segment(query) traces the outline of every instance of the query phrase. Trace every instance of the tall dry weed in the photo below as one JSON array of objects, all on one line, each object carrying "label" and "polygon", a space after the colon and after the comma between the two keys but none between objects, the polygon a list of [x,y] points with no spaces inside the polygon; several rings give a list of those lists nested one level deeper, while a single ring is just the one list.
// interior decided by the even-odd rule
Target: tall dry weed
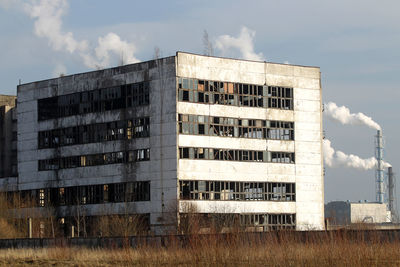
[{"label": "tall dry weed", "polygon": [[179,236],[173,236],[165,239],[164,246],[143,242],[136,248],[110,249],[64,248],[0,250],[0,265],[8,265],[16,262],[21,263],[59,264],[64,265],[89,266],[110,266],[114,265],[123,266],[129,265],[146,266],[400,266],[400,239],[388,241],[378,231],[369,235],[352,231],[336,231],[334,232],[304,233],[284,232],[271,232],[266,234],[254,233],[235,233],[227,235],[210,234],[206,235],[189,235],[181,241]]}]

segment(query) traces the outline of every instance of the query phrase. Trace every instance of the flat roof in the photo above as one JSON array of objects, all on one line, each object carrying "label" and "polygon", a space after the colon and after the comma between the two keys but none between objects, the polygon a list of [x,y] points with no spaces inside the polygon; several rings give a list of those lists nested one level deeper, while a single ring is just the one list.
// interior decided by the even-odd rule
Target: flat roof
[{"label": "flat roof", "polygon": [[[278,63],[274,62],[262,61],[250,60],[234,58],[217,56],[212,56],[204,55],[193,53],[181,51],[177,51],[175,56],[170,56],[159,58],[158,60],[165,59],[173,57],[177,57],[180,53],[185,54],[204,57],[215,58],[231,60],[240,61],[252,62],[261,63],[266,63],[287,66],[301,67],[308,68],[315,68],[319,69],[321,67],[313,66],[309,66],[290,64]],[[77,75],[80,75],[94,73],[96,72],[110,70],[138,64],[145,64],[155,60],[157,59],[151,59],[153,60],[142,61],[134,63],[118,66],[95,70],[88,71],[71,74],[59,77],[52,78],[40,80],[36,80],[31,82],[24,83],[17,85],[17,89],[21,86],[22,86],[34,83],[38,83],[57,79],[61,78],[70,77]]]},{"label": "flat roof", "polygon": [[315,66],[309,66],[303,65],[289,64],[273,62],[266,61],[262,61],[243,59],[236,58],[217,56],[213,56],[205,55],[194,53],[187,52],[181,51],[177,51],[176,54],[177,56],[178,54],[179,53],[193,55],[198,56],[215,58],[226,59],[240,61],[254,62],[261,63],[265,63],[281,65],[288,66],[302,67],[311,68],[317,68],[319,69],[321,67]]}]

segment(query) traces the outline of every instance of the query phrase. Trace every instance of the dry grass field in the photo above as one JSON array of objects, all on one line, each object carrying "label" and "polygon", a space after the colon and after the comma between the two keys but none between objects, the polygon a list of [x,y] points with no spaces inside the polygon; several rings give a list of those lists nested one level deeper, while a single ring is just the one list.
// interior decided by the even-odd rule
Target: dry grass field
[{"label": "dry grass field", "polygon": [[0,250],[0,265],[5,266],[44,266],[48,265],[57,266],[138,266],[400,266],[400,242],[385,242],[378,239],[365,241],[361,237],[357,240],[344,237],[337,237],[303,241],[296,240],[289,235],[280,236],[279,241],[275,235],[263,240],[248,239],[244,241],[243,235],[227,239],[223,241],[212,237],[205,237],[192,238],[183,246],[172,241],[167,247],[159,247],[144,245],[137,248],[115,249],[63,248],[29,249],[16,249]]}]

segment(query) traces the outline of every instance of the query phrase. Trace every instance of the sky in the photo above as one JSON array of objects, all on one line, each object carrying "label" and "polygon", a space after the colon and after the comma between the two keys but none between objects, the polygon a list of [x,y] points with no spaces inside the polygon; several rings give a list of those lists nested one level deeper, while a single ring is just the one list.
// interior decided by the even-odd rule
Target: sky
[{"label": "sky", "polygon": [[[391,164],[395,173],[399,172],[399,138],[395,138],[400,129],[398,118],[400,111],[399,99],[400,69],[400,28],[400,1],[344,0],[328,1],[312,0],[282,1],[194,0],[148,1],[116,0],[112,1],[96,0],[0,0],[0,94],[16,94],[16,86],[20,81],[24,83],[56,77],[62,74],[72,74],[127,63],[150,60],[154,57],[155,47],[159,48],[162,56],[172,56],[177,50],[201,54],[204,50],[203,37],[206,29],[215,55],[321,67],[323,102],[335,102],[339,106],[346,106],[353,113],[361,112],[370,117],[382,127],[386,143],[385,160]],[[363,170],[339,165],[335,167],[325,166],[325,202],[336,200],[375,201],[375,169]],[[366,159],[374,156],[374,136],[377,131],[364,125],[343,125],[324,115],[324,133],[334,149]],[[400,199],[400,187],[396,196]]]}]

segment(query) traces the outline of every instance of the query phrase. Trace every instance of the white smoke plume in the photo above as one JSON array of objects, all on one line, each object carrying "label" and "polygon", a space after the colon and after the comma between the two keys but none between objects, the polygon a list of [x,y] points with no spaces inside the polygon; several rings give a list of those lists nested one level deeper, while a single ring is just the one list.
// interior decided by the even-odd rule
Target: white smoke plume
[{"label": "white smoke plume", "polygon": [[376,130],[381,130],[381,126],[369,117],[362,113],[350,113],[350,111],[347,107],[343,106],[338,107],[336,103],[330,102],[329,102],[324,105],[324,114],[328,116],[330,118],[343,124],[360,125],[364,125]]},{"label": "white smoke plume", "polygon": [[86,41],[77,41],[71,32],[62,33],[62,17],[66,12],[68,8],[68,4],[66,0],[42,0],[40,1],[34,1],[25,4],[25,11],[35,20],[34,25],[34,33],[38,36],[47,38],[51,47],[57,51],[65,50],[71,53],[75,52],[76,50],[81,51],[85,51],[88,45]]},{"label": "white smoke plume", "polygon": [[[361,170],[369,170],[375,168],[377,165],[377,161],[375,157],[371,157],[366,159],[363,159],[358,156],[352,154],[348,155],[341,151],[336,151],[332,148],[330,140],[324,138],[323,145],[324,161],[326,165],[333,168],[336,167],[342,167],[353,168]],[[386,168],[392,166],[388,163],[383,161],[383,166]]]},{"label": "white smoke plume", "polygon": [[0,7],[5,8],[3,9],[7,9],[16,4],[17,4],[17,0],[0,0]]},{"label": "white smoke plume", "polygon": [[107,66],[110,64],[110,52],[111,52],[118,56],[122,64],[126,64],[138,62],[140,61],[134,57],[134,52],[136,51],[136,47],[131,43],[125,42],[127,41],[122,41],[118,35],[114,33],[108,33],[106,36],[98,38],[98,45],[95,49],[95,56],[88,54],[82,54],[83,60],[84,58],[85,65],[91,68],[97,68]]},{"label": "white smoke plume", "polygon": [[240,33],[238,37],[233,37],[229,35],[222,35],[217,38],[215,43],[215,47],[220,50],[224,55],[233,48],[239,50],[243,59],[260,61],[264,61],[264,55],[261,53],[255,53],[254,48],[253,40],[255,36],[256,32],[247,28],[243,26]]},{"label": "white smoke plume", "polygon": [[109,66],[112,58],[117,59],[119,63],[128,64],[140,61],[134,55],[136,48],[134,44],[123,41],[116,33],[109,33],[103,37],[99,37],[97,46],[92,48],[87,40],[77,40],[74,36],[72,32],[64,32],[62,29],[62,17],[68,12],[68,0],[0,0],[0,7],[7,8],[11,6],[22,10],[34,20],[34,32],[36,36],[46,38],[51,48],[57,51],[65,51],[72,54],[75,53],[80,56],[86,66],[90,68],[103,68]]}]

